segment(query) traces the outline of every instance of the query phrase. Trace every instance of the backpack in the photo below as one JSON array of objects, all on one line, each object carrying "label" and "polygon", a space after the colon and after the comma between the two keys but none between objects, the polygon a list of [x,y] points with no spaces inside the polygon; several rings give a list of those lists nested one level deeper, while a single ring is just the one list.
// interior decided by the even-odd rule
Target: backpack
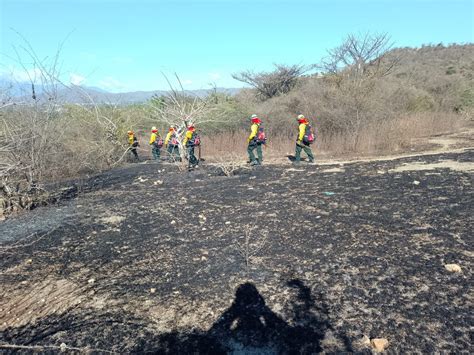
[{"label": "backpack", "polygon": [[176,146],[178,145],[178,138],[177,140],[176,134],[174,134],[170,137],[169,144],[169,145]]},{"label": "backpack", "polygon": [[163,139],[157,134],[155,138],[155,140],[152,144],[153,147],[157,148],[161,148],[163,145]]},{"label": "backpack", "polygon": [[303,142],[308,144],[312,144],[314,142],[315,138],[315,136],[311,125],[309,124],[306,125],[305,133],[303,138]]},{"label": "backpack", "polygon": [[138,147],[139,145],[138,139],[134,136],[133,138],[133,142],[131,146],[134,148]]},{"label": "backpack", "polygon": [[260,126],[258,130],[256,138],[256,142],[259,144],[265,144],[266,142],[266,136],[263,127]]},{"label": "backpack", "polygon": [[157,137],[154,143],[155,143],[155,145],[159,148],[161,148],[163,146],[164,142],[162,138],[161,137]]},{"label": "backpack", "polygon": [[200,144],[200,137],[195,131],[192,136],[192,137],[189,142],[191,144],[189,145],[195,146],[199,146]]}]

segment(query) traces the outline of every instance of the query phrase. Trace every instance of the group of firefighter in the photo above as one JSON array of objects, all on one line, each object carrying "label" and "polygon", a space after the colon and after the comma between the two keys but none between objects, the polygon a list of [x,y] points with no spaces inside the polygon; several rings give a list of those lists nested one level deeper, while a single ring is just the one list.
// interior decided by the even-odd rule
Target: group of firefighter
[{"label": "group of firefighter", "polygon": [[[181,161],[181,157],[179,149],[178,132],[177,127],[171,126],[164,140],[160,136],[156,127],[152,127],[149,143],[152,155],[154,160],[160,160],[161,154],[161,150],[164,146],[168,154],[168,160],[174,162]],[[260,118],[255,114],[250,117],[251,124],[249,137],[247,139],[248,146],[247,150],[249,158],[249,163],[253,166],[262,164],[263,160],[263,155],[262,146],[266,144],[266,135]],[[307,154],[309,163],[314,163],[314,156],[310,147],[315,139],[314,133],[309,121],[304,115],[300,114],[297,118],[298,126],[298,133],[296,143],[294,162],[296,164],[300,163],[302,150]],[[191,170],[197,167],[199,163],[199,159],[195,155],[195,147],[199,147],[200,143],[200,138],[194,125],[188,125],[181,145],[186,149],[186,157],[188,161],[188,169]],[[128,131],[128,136],[129,150],[134,160],[139,161],[137,150],[139,144],[137,138],[133,131]]]}]

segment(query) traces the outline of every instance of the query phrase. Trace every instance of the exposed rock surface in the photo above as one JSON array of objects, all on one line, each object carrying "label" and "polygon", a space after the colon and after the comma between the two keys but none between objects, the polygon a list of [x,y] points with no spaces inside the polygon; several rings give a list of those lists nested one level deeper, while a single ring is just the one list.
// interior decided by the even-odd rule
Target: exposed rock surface
[{"label": "exposed rock surface", "polygon": [[462,272],[462,271],[461,267],[457,264],[446,264],[445,267],[447,271],[458,273]]},{"label": "exposed rock surface", "polygon": [[383,338],[375,338],[370,341],[370,343],[371,345],[376,352],[382,352],[387,348],[389,343],[387,339]]}]

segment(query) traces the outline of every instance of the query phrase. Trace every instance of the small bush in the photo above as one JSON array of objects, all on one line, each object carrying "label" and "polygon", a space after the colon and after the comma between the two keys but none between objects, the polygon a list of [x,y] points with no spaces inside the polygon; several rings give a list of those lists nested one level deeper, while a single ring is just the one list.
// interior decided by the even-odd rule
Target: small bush
[{"label": "small bush", "polygon": [[450,66],[451,67],[448,67],[446,71],[446,75],[451,75],[456,73],[456,69],[454,67]]},{"label": "small bush", "polygon": [[432,110],[435,106],[435,102],[434,102],[433,98],[428,95],[424,95],[420,96],[414,97],[409,100],[407,104],[407,110],[411,112],[420,112]]}]

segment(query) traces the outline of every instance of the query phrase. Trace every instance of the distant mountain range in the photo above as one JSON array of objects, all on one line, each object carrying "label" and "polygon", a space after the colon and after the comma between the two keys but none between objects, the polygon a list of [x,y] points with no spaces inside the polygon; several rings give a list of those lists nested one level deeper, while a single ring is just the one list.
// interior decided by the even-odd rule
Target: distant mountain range
[{"label": "distant mountain range", "polygon": [[[129,104],[145,102],[155,95],[159,96],[166,95],[169,91],[162,90],[146,91],[139,91],[120,93],[112,93],[97,87],[73,86],[66,87],[61,85],[56,88],[57,97],[59,102],[81,104],[100,103],[119,104]],[[0,100],[4,101],[6,96],[28,102],[32,100],[32,85],[26,82],[16,83],[12,84],[0,78]],[[39,85],[35,87],[35,93],[38,98],[47,100],[53,90],[50,88],[43,88]],[[185,91],[186,94],[202,97],[208,96],[212,90],[193,90]],[[232,95],[236,94],[242,89],[236,88],[216,88],[217,92]]]}]

